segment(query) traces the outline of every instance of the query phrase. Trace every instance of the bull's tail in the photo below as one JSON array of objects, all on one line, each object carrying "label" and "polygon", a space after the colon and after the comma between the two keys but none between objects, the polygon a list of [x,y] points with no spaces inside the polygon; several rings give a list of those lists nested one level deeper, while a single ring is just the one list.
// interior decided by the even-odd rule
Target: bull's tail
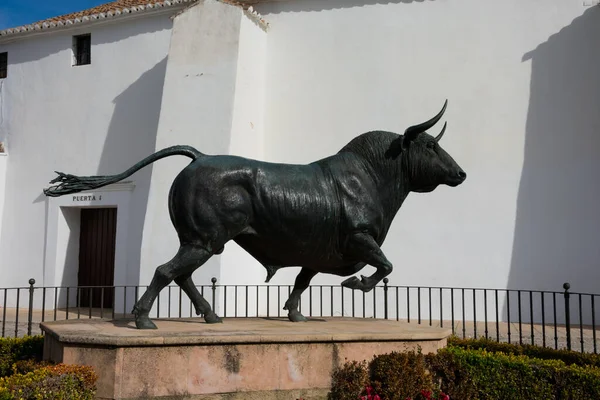
[{"label": "bull's tail", "polygon": [[51,197],[55,197],[78,192],[95,189],[120,181],[130,176],[139,170],[150,164],[163,158],[175,155],[181,155],[186,156],[194,160],[204,155],[204,154],[189,146],[173,146],[159,151],[145,158],[121,174],[104,176],[94,176],[80,177],[68,174],[57,172],[58,176],[49,183],[52,184],[59,183],[43,190],[45,195]]}]

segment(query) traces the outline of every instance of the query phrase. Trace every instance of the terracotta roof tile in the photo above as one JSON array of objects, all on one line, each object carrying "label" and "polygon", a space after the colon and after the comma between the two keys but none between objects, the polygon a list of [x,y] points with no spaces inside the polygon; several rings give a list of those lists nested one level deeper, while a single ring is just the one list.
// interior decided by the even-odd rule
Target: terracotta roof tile
[{"label": "terracotta roof tile", "polygon": [[49,29],[116,17],[133,13],[145,12],[179,5],[189,5],[199,0],[117,0],[102,5],[81,11],[50,18],[25,25],[0,31],[0,38],[7,36],[12,36],[34,31],[40,31]]},{"label": "terracotta roof tile", "polygon": [[[163,8],[179,5],[188,5],[196,2],[199,0],[116,0],[88,9],[72,13],[46,19],[22,26],[3,30],[0,31],[0,38],[7,36],[12,36],[27,32],[44,30],[102,19],[115,17],[121,15],[136,12],[150,11],[154,9]],[[271,0],[219,0],[227,3],[245,8],[251,5]],[[264,22],[256,12],[252,11],[253,16]]]},{"label": "terracotta roof tile", "polygon": [[119,0],[107,3],[88,9],[81,11],[54,17],[36,22],[37,24],[41,24],[44,22],[54,22],[72,20],[76,18],[80,18],[96,14],[112,12],[126,8],[136,7],[153,3],[162,3],[162,1],[142,0]]}]

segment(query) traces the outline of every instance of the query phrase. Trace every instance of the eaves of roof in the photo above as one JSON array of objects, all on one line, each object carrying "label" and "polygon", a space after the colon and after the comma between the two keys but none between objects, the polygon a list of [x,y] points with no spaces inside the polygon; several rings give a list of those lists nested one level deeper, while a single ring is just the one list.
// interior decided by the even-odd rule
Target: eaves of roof
[{"label": "eaves of roof", "polygon": [[[67,28],[74,27],[91,23],[112,20],[129,17],[136,15],[154,13],[167,9],[172,9],[176,10],[197,2],[199,0],[164,0],[160,1],[152,0],[117,0],[93,8],[61,16],[51,18],[34,23],[0,31],[0,42],[27,35]],[[248,9],[253,4],[264,2],[270,0],[252,0],[239,2],[234,0],[221,0],[221,1]],[[250,9],[254,17],[258,17],[258,15]]]}]

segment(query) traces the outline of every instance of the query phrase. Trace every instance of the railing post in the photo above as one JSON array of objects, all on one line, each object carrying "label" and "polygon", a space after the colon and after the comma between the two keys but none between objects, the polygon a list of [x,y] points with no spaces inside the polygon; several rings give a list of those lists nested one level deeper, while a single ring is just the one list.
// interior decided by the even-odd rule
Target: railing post
[{"label": "railing post", "polygon": [[216,287],[217,279],[218,278],[214,277],[211,279],[212,285],[212,304],[213,312],[216,312],[215,307],[216,309]]},{"label": "railing post", "polygon": [[567,342],[567,349],[571,351],[571,343],[570,320],[570,293],[567,291],[570,289],[570,285],[568,282],[563,284],[564,291],[565,313],[566,336]]},{"label": "railing post", "polygon": [[387,321],[388,317],[388,286],[389,280],[387,277],[383,279],[384,287],[384,317]]},{"label": "railing post", "polygon": [[[34,293],[34,289],[35,279],[31,278],[29,281],[29,296],[28,317],[28,322],[27,335],[31,337],[32,326],[33,304]],[[17,312],[18,314],[18,309]]]}]

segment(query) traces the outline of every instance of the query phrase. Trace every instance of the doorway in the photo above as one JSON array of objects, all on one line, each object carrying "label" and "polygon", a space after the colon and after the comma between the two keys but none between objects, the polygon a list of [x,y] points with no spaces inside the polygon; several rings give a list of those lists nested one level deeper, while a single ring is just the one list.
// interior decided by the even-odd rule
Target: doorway
[{"label": "doorway", "polygon": [[114,288],[115,251],[116,245],[117,208],[81,208],[79,248],[78,286],[83,288],[78,292],[80,307],[105,308],[113,308]]}]

